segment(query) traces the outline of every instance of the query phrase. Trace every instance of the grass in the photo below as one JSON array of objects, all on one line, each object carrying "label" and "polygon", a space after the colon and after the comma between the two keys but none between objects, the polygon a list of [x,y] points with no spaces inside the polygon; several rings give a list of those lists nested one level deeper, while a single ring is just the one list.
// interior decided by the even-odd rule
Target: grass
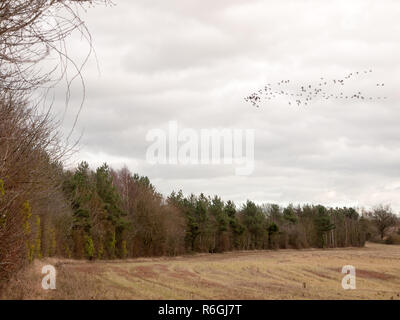
[{"label": "grass", "polygon": [[[98,261],[94,262],[58,259],[49,259],[38,261],[15,277],[8,285],[1,296],[2,299],[395,299],[400,300],[400,246],[368,243],[365,248],[324,249],[234,252],[219,254],[201,254],[172,258],[146,258],[118,261]],[[57,289],[46,291],[41,288],[41,267],[46,264],[55,265],[57,272]],[[353,265],[356,269],[356,290],[344,290],[341,285],[343,275],[340,271],[344,265]]]}]

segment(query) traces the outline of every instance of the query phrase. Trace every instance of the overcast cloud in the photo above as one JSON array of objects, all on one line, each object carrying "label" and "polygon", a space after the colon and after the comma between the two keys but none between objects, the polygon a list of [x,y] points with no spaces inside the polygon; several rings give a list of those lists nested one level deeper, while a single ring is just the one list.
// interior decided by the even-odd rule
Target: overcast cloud
[{"label": "overcast cloud", "polygon": [[[100,69],[93,55],[83,72],[86,84],[86,100],[76,128],[77,135],[83,132],[79,151],[73,159],[86,160],[94,167],[106,161],[116,169],[126,164],[131,171],[148,176],[164,195],[181,188],[186,193],[219,194],[226,200],[286,203],[321,203],[327,205],[346,205],[369,206],[381,203],[391,203],[396,210],[400,210],[400,111],[399,107],[400,59],[400,2],[387,0],[320,1],[290,0],[271,1],[207,0],[138,0],[132,1],[116,0],[116,7],[93,8],[83,15],[90,29]],[[249,176],[236,176],[232,165],[150,165],[146,160],[146,150],[150,143],[145,140],[146,133],[153,128],[166,128],[170,120],[177,121],[180,128],[206,129],[210,128],[255,129],[255,171]],[[316,102],[306,107],[289,106],[285,100],[274,100],[255,108],[243,100],[245,96],[269,83],[289,78],[295,86],[316,82],[320,77],[343,78],[347,73],[372,68],[372,73],[350,82],[346,90],[361,90],[369,95],[385,95],[389,99],[376,102],[330,100]],[[70,129],[81,98],[78,82],[74,87],[68,113],[63,124],[65,132]],[[86,46],[77,38],[72,41],[71,54],[79,60]],[[57,90],[57,108],[64,109],[62,91]],[[385,82],[385,88],[376,88],[378,82]]]}]

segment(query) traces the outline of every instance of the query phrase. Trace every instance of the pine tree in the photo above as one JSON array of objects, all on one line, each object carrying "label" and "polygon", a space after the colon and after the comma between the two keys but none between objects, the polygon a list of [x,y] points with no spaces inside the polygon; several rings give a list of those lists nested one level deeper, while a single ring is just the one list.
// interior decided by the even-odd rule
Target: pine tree
[{"label": "pine tree", "polygon": [[320,205],[316,207],[317,210],[317,214],[314,221],[316,227],[317,233],[317,246],[321,247],[325,247],[327,244],[328,240],[327,236],[327,232],[332,230],[336,227],[335,226],[332,222],[331,224],[331,218],[327,210],[324,206]]},{"label": "pine tree", "polygon": [[107,164],[104,164],[96,170],[96,190],[98,195],[103,202],[104,210],[106,213],[106,218],[108,222],[107,243],[108,254],[111,257],[117,256],[121,258],[123,254],[122,243],[124,240],[124,231],[128,228],[128,223],[125,218],[126,214],[121,208],[122,204],[121,198],[117,190],[113,184],[113,178],[110,169]]}]

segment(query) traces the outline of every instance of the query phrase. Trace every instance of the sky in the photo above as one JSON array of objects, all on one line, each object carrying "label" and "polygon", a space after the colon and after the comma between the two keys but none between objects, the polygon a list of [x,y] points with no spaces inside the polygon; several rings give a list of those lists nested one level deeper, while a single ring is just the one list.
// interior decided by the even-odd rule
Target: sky
[{"label": "sky", "polygon": [[[85,100],[73,135],[80,138],[79,149],[68,162],[70,166],[82,160],[88,161],[93,168],[105,162],[115,168],[126,166],[133,172],[148,176],[160,192],[167,196],[171,191],[182,189],[185,194],[219,194],[224,200],[266,202],[282,204],[319,203],[330,206],[355,206],[368,208],[381,203],[390,204],[398,212],[400,208],[400,111],[399,107],[400,59],[400,2],[387,0],[320,1],[298,0],[261,1],[217,0],[141,0],[129,1],[115,0],[115,6],[99,6],[80,13],[90,29],[94,51],[82,72],[85,83]],[[146,151],[151,143],[145,139],[149,131],[160,128],[166,130],[170,121],[175,121],[180,129],[189,128],[199,132],[204,129],[254,130],[254,170],[250,175],[238,176],[231,164],[151,164],[146,158]],[[362,74],[348,82],[342,89],[351,92],[361,91],[368,96],[387,96],[386,100],[335,99],[314,101],[308,106],[293,106],[284,97],[262,102],[258,109],[242,99],[267,84],[289,79],[293,88],[306,84],[316,84],[321,79],[342,79],[347,73],[372,69],[372,73]],[[76,80],[72,90],[67,112],[63,118],[62,131],[69,132],[82,100],[82,85]],[[87,42],[75,35],[69,41],[69,55],[77,61],[82,61],[87,51]],[[60,116],[64,109],[65,87],[56,89],[56,110]],[[328,89],[335,94],[341,90],[331,84]],[[376,83],[384,83],[385,87],[377,87]]]}]

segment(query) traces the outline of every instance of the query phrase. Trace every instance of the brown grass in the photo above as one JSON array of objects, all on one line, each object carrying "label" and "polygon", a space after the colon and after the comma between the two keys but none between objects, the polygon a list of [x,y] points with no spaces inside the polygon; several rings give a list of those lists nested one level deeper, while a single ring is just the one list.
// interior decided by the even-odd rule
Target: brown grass
[{"label": "brown grass", "polygon": [[[370,243],[364,248],[325,249],[237,252],[218,254],[202,254],[173,258],[147,258],[119,261],[98,261],[94,262],[54,259],[38,261],[15,277],[7,286],[2,295],[1,299],[400,299],[400,247]],[[41,267],[46,264],[53,264],[57,270],[57,290],[44,291],[41,287]],[[356,266],[357,290],[342,290],[341,283],[343,276],[340,271],[344,265]]]}]

